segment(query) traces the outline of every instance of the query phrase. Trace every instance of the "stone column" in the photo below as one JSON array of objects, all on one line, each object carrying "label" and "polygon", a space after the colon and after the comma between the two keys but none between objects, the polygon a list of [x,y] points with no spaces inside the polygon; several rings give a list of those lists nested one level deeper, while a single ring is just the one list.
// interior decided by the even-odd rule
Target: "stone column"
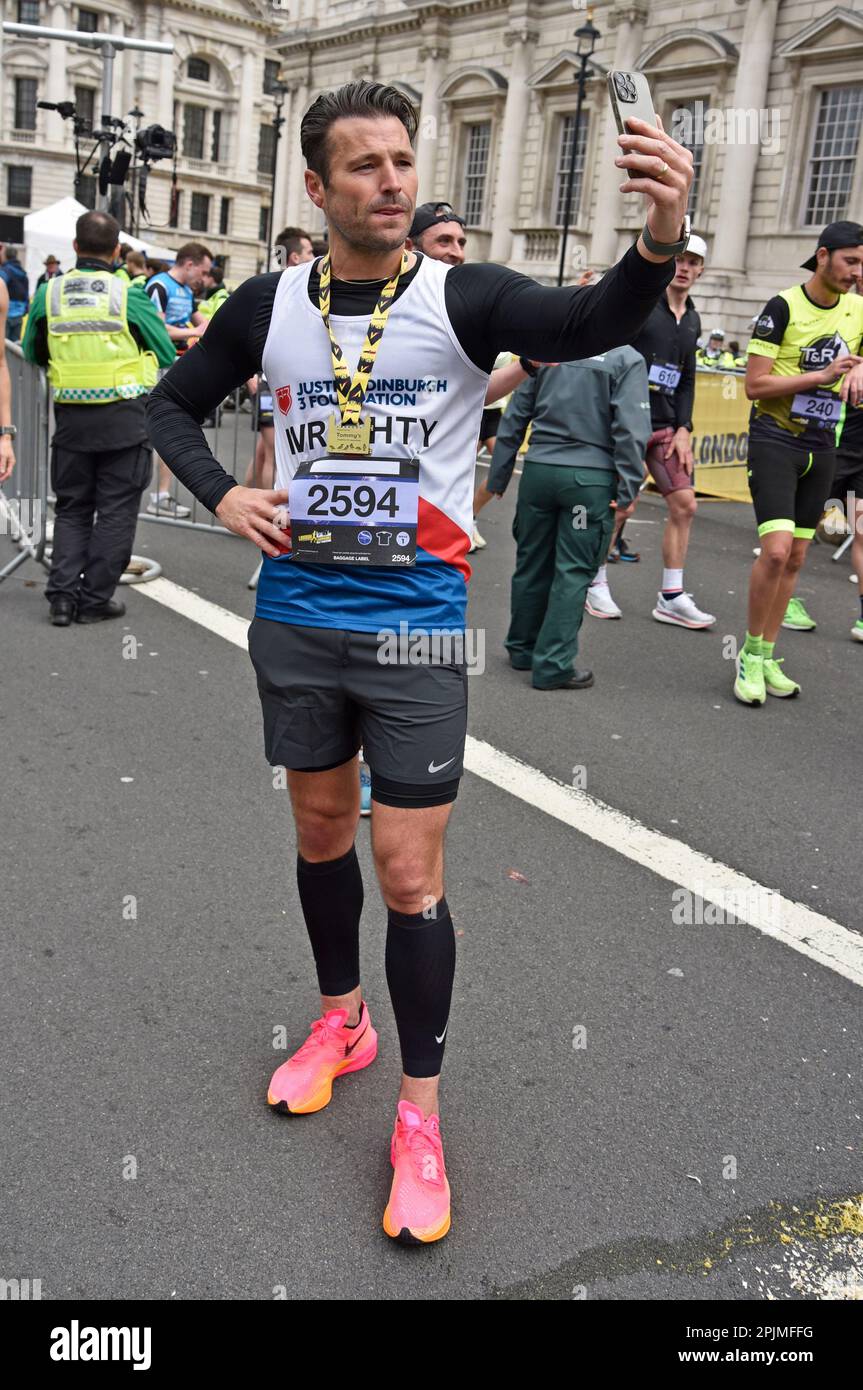
[{"label": "stone column", "polygon": [[255,109],[257,67],[256,56],[253,50],[247,48],[243,54],[238,120],[236,166],[239,178],[244,181],[256,177],[258,143],[260,135],[259,128],[260,122]]},{"label": "stone column", "polygon": [[[617,259],[618,225],[622,218],[623,195],[619,192],[623,172],[613,164],[619,149],[617,145],[618,129],[609,105],[605,103],[605,124],[599,154],[600,165],[596,204],[593,211],[593,228],[590,247],[590,267],[600,269],[606,268]],[[643,45],[644,28],[648,15],[646,3],[624,4],[608,12],[609,27],[616,27],[615,48],[611,68],[624,70],[633,68]]]},{"label": "stone column", "polygon": [[286,197],[285,224],[304,226],[309,220],[307,213],[310,209],[305,192],[303,173],[305,169],[305,162],[302,155],[300,140],[300,125],[309,103],[309,87],[305,81],[299,81],[292,90],[292,98],[290,118],[284,129],[288,148],[284,153],[286,171],[285,176]]},{"label": "stone column", "polygon": [[530,94],[528,84],[538,32],[523,25],[505,32],[504,41],[513,51],[513,60],[509,73],[494,201],[493,224],[490,260],[506,263],[512,254],[513,227],[518,215],[522,160],[521,153],[526,126]]},{"label": "stone column", "polygon": [[419,128],[416,143],[416,163],[418,182],[417,204],[430,201],[438,194],[435,184],[441,120],[441,108],[439,90],[443,80],[447,51],[440,43],[432,42],[421,48],[419,56],[425,63]]},{"label": "stone column", "polygon": [[[74,98],[74,82],[67,76],[68,48],[66,43],[58,40],[48,42],[48,71],[46,84],[38,93],[38,98],[56,102]],[[37,121],[43,122],[49,144],[66,146],[68,136],[71,148],[71,131],[56,113],[37,113]],[[67,23],[66,8],[61,4],[50,5],[48,22],[51,27],[63,29],[76,27],[74,23]],[[95,118],[98,123],[101,110],[101,98],[97,97],[95,105]]]},{"label": "stone column", "polygon": [[[155,58],[158,65],[158,110],[157,123],[169,130],[173,129],[174,91],[176,54],[156,54]],[[168,43],[173,42],[173,35],[167,31],[163,31],[158,41]],[[179,119],[176,134],[182,143],[182,118]]]},{"label": "stone column", "polygon": [[[730,143],[725,145],[720,207],[730,212],[718,220],[709,267],[712,273],[743,274],[749,228],[747,215],[734,215],[734,209],[749,210],[760,147],[756,144]],[[735,110],[761,110],[766,104],[770,65],[779,0],[749,0],[732,101]]]}]

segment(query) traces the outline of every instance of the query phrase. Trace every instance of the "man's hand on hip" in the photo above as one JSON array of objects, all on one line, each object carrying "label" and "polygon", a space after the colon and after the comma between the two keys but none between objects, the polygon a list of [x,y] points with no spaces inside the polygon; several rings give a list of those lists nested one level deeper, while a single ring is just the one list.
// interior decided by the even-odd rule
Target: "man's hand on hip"
[{"label": "man's hand on hip", "polygon": [[[287,509],[289,494],[287,489],[263,490],[238,485],[230,489],[216,506],[215,515],[230,531],[253,541],[269,558],[276,558],[290,550],[290,530]],[[282,513],[277,518],[284,522],[282,527],[277,524],[276,513],[279,507]]]},{"label": "man's hand on hip", "polygon": [[689,430],[684,427],[679,427],[670,439],[664,453],[664,458],[668,459],[675,450],[687,475],[692,476],[694,465],[694,459],[691,446],[691,436]]}]

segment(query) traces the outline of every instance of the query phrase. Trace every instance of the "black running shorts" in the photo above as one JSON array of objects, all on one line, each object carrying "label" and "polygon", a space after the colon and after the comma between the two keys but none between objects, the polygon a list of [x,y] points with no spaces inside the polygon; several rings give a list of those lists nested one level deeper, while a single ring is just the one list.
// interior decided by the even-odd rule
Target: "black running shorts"
[{"label": "black running shorts", "polygon": [[830,495],[835,471],[835,449],[808,450],[785,445],[780,441],[750,438],[748,460],[748,478],[760,536],[777,531],[792,532],[795,538],[812,539],[826,501]]},{"label": "black running shorts", "polygon": [[265,751],[269,764],[297,771],[325,771],[351,760],[362,746],[372,776],[372,798],[386,805],[420,807],[454,801],[462,773],[467,713],[467,676],[462,639],[432,634],[418,643],[407,633],[381,641],[376,633],[294,625],[256,617],[249,628],[249,651],[256,673],[264,720]]},{"label": "black running shorts", "polygon": [[848,494],[853,493],[858,502],[863,501],[863,454],[856,450],[852,452],[843,450],[840,443],[836,456],[836,470],[831,489],[830,496],[841,500],[845,506]]}]

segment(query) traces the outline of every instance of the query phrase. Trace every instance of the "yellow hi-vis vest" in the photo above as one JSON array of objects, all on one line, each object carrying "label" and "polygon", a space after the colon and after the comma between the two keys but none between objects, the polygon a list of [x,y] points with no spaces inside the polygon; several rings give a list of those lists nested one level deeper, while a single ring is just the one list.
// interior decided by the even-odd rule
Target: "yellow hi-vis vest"
[{"label": "yellow hi-vis vest", "polygon": [[131,334],[127,317],[128,284],[108,270],[73,270],[49,281],[46,299],[49,359],[48,373],[56,404],[97,404],[133,399],[145,394],[157,383],[158,363],[154,354],[140,349]]}]

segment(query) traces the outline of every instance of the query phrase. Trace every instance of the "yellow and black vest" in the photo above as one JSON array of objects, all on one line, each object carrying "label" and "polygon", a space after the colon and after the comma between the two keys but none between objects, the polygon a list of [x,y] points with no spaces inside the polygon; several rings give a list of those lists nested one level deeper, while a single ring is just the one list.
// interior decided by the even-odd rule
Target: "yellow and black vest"
[{"label": "yellow and black vest", "polygon": [[[853,293],[843,294],[834,308],[824,308],[813,304],[805,294],[802,286],[798,285],[779,293],[789,306],[789,320],[780,345],[756,338],[750,340],[746,352],[772,357],[774,364],[771,375],[794,376],[818,370],[826,366],[838,356],[848,353],[858,354],[863,337],[863,297]],[[793,395],[754,401],[753,417],[769,416],[782,428],[795,435],[803,434],[807,422],[793,420]],[[841,378],[828,387],[818,387],[818,392],[840,393]]]}]

